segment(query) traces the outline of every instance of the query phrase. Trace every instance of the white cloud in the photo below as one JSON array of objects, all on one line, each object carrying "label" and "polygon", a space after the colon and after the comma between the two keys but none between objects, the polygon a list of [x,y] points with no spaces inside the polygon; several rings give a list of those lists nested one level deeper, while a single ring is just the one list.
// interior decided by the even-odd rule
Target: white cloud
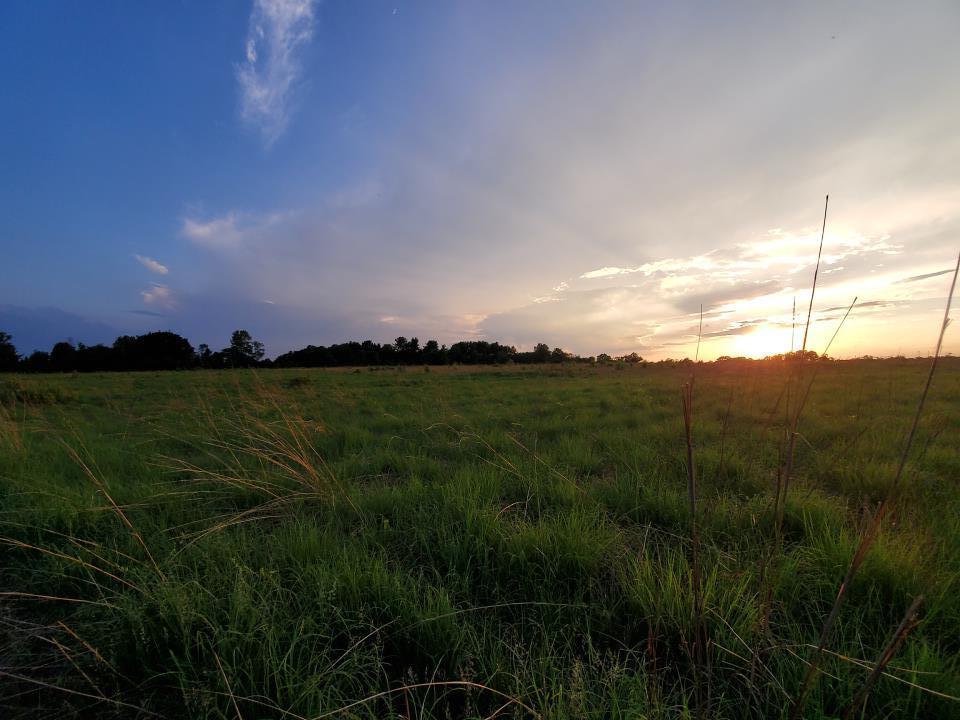
[{"label": "white cloud", "polygon": [[136,253],[134,256],[138,262],[152,272],[162,275],[166,275],[169,271],[167,267],[156,260],[147,256],[142,256]]},{"label": "white cloud", "polygon": [[141,292],[144,304],[171,309],[176,308],[176,303],[172,292],[168,286],[156,283],[152,283],[150,288]]},{"label": "white cloud", "polygon": [[608,266],[583,273],[579,278],[586,279],[592,279],[617,276],[617,275],[626,274],[637,272],[640,268],[630,268],[610,267]]},{"label": "white cloud", "polygon": [[293,217],[296,213],[275,213],[259,215],[231,211],[221,216],[208,219],[202,219],[195,217],[186,217],[182,218],[181,234],[195,243],[212,249],[223,250],[235,250],[254,242],[262,243],[269,240],[269,230]]},{"label": "white cloud", "polygon": [[314,19],[314,0],[255,0],[250,22],[245,54],[247,59],[236,70],[241,93],[241,113],[244,120],[259,129],[268,147],[284,133],[289,121],[291,91],[301,71],[298,49],[312,38]]},{"label": "white cloud", "polygon": [[241,237],[241,233],[237,226],[238,219],[236,214],[232,212],[224,216],[204,221],[198,219],[184,218],[182,226],[182,234],[191,240],[199,244],[216,247],[230,247],[239,244]]}]

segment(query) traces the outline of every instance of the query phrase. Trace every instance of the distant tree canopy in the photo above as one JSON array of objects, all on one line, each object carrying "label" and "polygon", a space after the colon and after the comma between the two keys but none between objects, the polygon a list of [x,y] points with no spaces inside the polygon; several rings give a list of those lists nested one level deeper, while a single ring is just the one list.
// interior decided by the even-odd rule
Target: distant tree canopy
[{"label": "distant tree canopy", "polygon": [[12,371],[17,369],[19,364],[19,357],[15,347],[12,341],[12,336],[5,332],[0,331],[0,371]]},{"label": "distant tree canopy", "polygon": [[240,330],[233,334],[231,346],[213,354],[206,345],[201,345],[197,353],[187,339],[173,332],[161,331],[134,336],[126,335],[118,337],[111,346],[101,344],[90,346],[63,341],[56,343],[49,352],[37,350],[25,358],[18,357],[10,336],[0,331],[0,371],[45,372],[149,371],[164,370],[182,370],[199,367],[250,367],[261,363],[264,353],[263,344],[253,339],[247,331]]},{"label": "distant tree canopy", "polygon": [[[180,370],[195,368],[216,369],[262,367],[303,367],[437,365],[459,364],[472,365],[595,362],[593,357],[583,358],[557,347],[551,349],[546,343],[537,343],[532,351],[518,351],[514,346],[482,340],[460,341],[448,347],[432,339],[422,344],[418,338],[397,337],[392,343],[379,343],[369,340],[348,342],[326,346],[312,345],[282,354],[272,361],[265,358],[264,344],[253,338],[249,331],[241,329],[233,332],[228,346],[216,352],[206,344],[200,344],[196,351],[186,338],[170,331],[158,331],[135,336],[125,335],[118,337],[111,346],[101,344],[90,346],[63,341],[57,343],[48,351],[36,351],[26,357],[19,356],[9,334],[0,331],[0,371],[41,372],[80,372]],[[638,354],[632,353],[615,359],[620,362],[635,363],[643,361]],[[612,362],[612,357],[602,352],[595,361]]]},{"label": "distant tree canopy", "polygon": [[167,370],[186,369],[196,365],[196,356],[193,348],[186,339],[172,332],[154,332],[143,335],[119,337],[114,343],[113,350],[114,360],[120,368],[131,370]]},{"label": "distant tree canopy", "polygon": [[431,339],[421,346],[418,338],[408,338],[400,336],[392,343],[379,344],[369,340],[361,342],[356,341],[328,346],[311,346],[279,355],[272,363],[277,367],[293,367],[431,365],[460,364],[469,365],[517,363],[532,363],[576,361],[587,361],[557,348],[551,349],[545,344],[539,343],[532,352],[518,352],[515,347],[499,343],[478,340],[457,342],[449,347]]},{"label": "distant tree canopy", "polygon": [[232,333],[230,346],[222,351],[226,362],[231,367],[253,367],[259,364],[263,358],[265,352],[263,343],[253,340],[249,332],[245,330],[237,330]]}]

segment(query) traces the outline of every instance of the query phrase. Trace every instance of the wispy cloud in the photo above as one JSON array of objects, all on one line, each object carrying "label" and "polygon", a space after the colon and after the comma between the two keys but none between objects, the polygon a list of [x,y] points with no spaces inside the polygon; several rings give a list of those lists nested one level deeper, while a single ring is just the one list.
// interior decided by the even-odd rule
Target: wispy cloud
[{"label": "wispy cloud", "polygon": [[908,277],[898,281],[900,283],[906,283],[919,281],[943,275],[952,272],[952,269],[947,269],[921,274]]},{"label": "wispy cloud", "polygon": [[639,268],[624,268],[607,266],[594,270],[583,273],[580,277],[582,279],[594,279],[618,276],[619,275],[635,273],[641,269]]},{"label": "wispy cloud", "polygon": [[182,224],[182,235],[199,244],[217,247],[229,247],[237,245],[241,239],[241,233],[237,226],[238,218],[236,214],[232,212],[221,217],[204,220],[189,218],[184,218]]},{"label": "wispy cloud", "polygon": [[168,267],[156,260],[147,256],[143,256],[135,253],[134,257],[139,263],[152,272],[162,275],[166,275],[169,271]]},{"label": "wispy cloud", "polygon": [[243,246],[253,237],[263,241],[264,232],[292,217],[293,213],[275,213],[260,215],[230,211],[223,215],[206,219],[195,217],[186,217],[182,218],[181,234],[195,243],[212,249],[227,250],[234,250]]},{"label": "wispy cloud", "polygon": [[241,113],[244,120],[259,129],[265,143],[269,147],[284,133],[289,121],[292,89],[300,74],[301,66],[298,50],[311,39],[313,33],[315,0],[255,0],[250,20],[245,61],[236,69],[241,95]]},{"label": "wispy cloud", "polygon": [[176,307],[175,299],[171,290],[168,286],[157,283],[153,283],[150,288],[141,292],[144,303],[148,305],[171,309]]}]

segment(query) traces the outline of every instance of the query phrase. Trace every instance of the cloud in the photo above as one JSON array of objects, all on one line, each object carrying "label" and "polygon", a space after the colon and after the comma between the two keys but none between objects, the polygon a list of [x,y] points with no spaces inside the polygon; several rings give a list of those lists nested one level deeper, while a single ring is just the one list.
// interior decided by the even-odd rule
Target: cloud
[{"label": "cloud", "polygon": [[296,213],[275,213],[260,215],[231,211],[221,216],[205,219],[186,217],[182,218],[181,234],[197,244],[214,250],[232,251],[243,247],[270,244],[272,237],[271,230],[292,219]]},{"label": "cloud", "polygon": [[548,303],[538,297],[528,304],[488,316],[480,325],[486,337],[522,347],[532,347],[535,342],[542,342],[576,352],[591,354],[602,351],[613,352],[636,350],[647,345],[647,339],[655,332],[651,317],[663,313],[667,308],[644,287],[615,286],[588,290],[568,290]]},{"label": "cloud", "polygon": [[733,283],[724,283],[717,287],[702,293],[695,291],[691,294],[683,296],[676,304],[678,308],[690,313],[697,312],[701,306],[705,309],[735,306],[749,300],[775,294],[784,289],[783,283],[776,279],[765,280],[757,279]]},{"label": "cloud", "polygon": [[582,279],[593,279],[611,277],[624,274],[628,274],[638,272],[640,268],[603,267],[598,269],[586,272],[579,276]]},{"label": "cloud", "polygon": [[182,234],[191,240],[201,245],[217,247],[228,247],[235,246],[240,242],[241,234],[237,226],[237,215],[231,212],[224,216],[205,221],[185,217],[182,222]]},{"label": "cloud", "polygon": [[267,147],[273,144],[284,132],[289,122],[291,93],[300,73],[299,49],[311,39],[313,33],[315,4],[313,0],[255,0],[249,23],[245,61],[238,66],[236,73],[241,95],[241,116],[247,123],[258,128]]},{"label": "cloud", "polygon": [[751,320],[735,322],[727,327],[717,331],[705,332],[702,334],[702,338],[725,337],[749,334],[755,332],[757,328],[766,324],[766,320],[762,319]]},{"label": "cloud", "polygon": [[916,275],[897,281],[899,283],[906,283],[920,281],[926,279],[935,277],[953,272],[953,270],[948,268],[943,270],[932,272]]},{"label": "cloud", "polygon": [[150,288],[141,292],[141,295],[145,304],[171,309],[176,308],[176,303],[172,292],[168,286],[156,283],[153,283]]},{"label": "cloud", "polygon": [[128,311],[129,313],[139,315],[150,317],[163,317],[165,316],[161,313],[151,311],[134,309]]},{"label": "cloud", "polygon": [[[620,17],[584,11],[573,24],[568,9],[518,20],[512,33],[476,31],[492,22],[482,5],[458,6],[457,19],[424,43],[390,55],[390,68],[378,68],[372,85],[360,65],[348,107],[325,107],[347,127],[327,128],[314,140],[344,159],[342,167],[309,177],[342,184],[338,190],[282,175],[271,193],[280,208],[299,202],[297,214],[271,224],[230,204],[183,220],[183,236],[211,252],[192,290],[217,299],[232,290],[251,302],[273,298],[271,333],[296,325],[295,343],[339,341],[369,333],[428,336],[432,327],[448,342],[471,327],[442,319],[486,315],[476,327],[488,337],[526,345],[541,340],[589,354],[689,342],[690,316],[704,303],[704,332],[720,332],[737,322],[764,316],[777,329],[790,322],[794,294],[799,316],[805,316],[827,191],[832,198],[813,320],[828,306],[846,307],[854,296],[895,300],[922,298],[937,282],[891,284],[945,266],[960,225],[960,192],[953,176],[960,154],[960,95],[949,93],[949,32],[932,11],[889,7],[870,17],[842,9],[831,20],[857,29],[840,42],[815,46],[823,12],[800,4],[784,15],[734,11],[705,17],[674,8],[647,19],[640,4]],[[254,89],[268,81],[269,31],[263,2],[251,18],[248,58],[239,72]],[[755,335],[714,340],[710,350],[733,355],[770,333],[763,327]],[[326,325],[291,318],[297,309],[307,318],[336,309],[343,314]],[[292,80],[273,126],[282,130],[297,83]],[[530,52],[528,28],[543,28],[544,52]],[[344,64],[368,57],[369,46],[345,48]],[[894,309],[874,307],[863,318],[879,325]],[[870,351],[888,342],[889,326],[870,339]],[[856,309],[845,326],[841,341],[863,321]],[[302,38],[285,57],[294,61],[307,49]],[[812,118],[804,109],[820,103],[832,110]],[[896,309],[898,319],[920,310],[916,304]],[[890,55],[905,42],[916,51]],[[916,333],[905,321],[895,335]],[[311,12],[299,24],[312,27]]]},{"label": "cloud", "polygon": [[134,256],[138,262],[152,272],[162,275],[168,274],[168,268],[156,260],[147,256],[142,256],[136,253]]},{"label": "cloud", "polygon": [[[890,307],[898,304],[897,302],[881,300],[873,300],[875,301],[857,302],[855,305],[855,310],[860,310],[865,308],[884,307]],[[841,306],[833,306],[817,311],[821,313],[828,313],[841,311],[845,311],[850,307],[849,305],[845,306],[839,305]]]}]

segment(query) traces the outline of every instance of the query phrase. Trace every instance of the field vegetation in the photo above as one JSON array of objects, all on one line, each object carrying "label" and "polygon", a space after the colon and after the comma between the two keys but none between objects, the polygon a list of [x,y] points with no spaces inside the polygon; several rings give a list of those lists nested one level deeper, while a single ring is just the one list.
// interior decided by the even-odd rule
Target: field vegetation
[{"label": "field vegetation", "polygon": [[[0,592],[0,702],[11,718],[44,716],[353,718],[540,717],[544,718],[789,717],[948,717],[960,715],[960,452],[960,364],[946,357],[934,380],[896,501],[852,582],[821,654],[815,648],[849,564],[894,476],[930,361],[708,363],[697,365],[691,436],[697,475],[696,533],[692,534],[682,390],[693,364],[264,370],[9,376],[0,379]],[[795,456],[779,534],[775,498],[786,464],[786,428],[813,372],[817,375],[797,429]],[[862,708],[850,706],[902,622],[902,646],[875,676]],[[795,704],[811,662],[819,664],[801,710]]]}]

